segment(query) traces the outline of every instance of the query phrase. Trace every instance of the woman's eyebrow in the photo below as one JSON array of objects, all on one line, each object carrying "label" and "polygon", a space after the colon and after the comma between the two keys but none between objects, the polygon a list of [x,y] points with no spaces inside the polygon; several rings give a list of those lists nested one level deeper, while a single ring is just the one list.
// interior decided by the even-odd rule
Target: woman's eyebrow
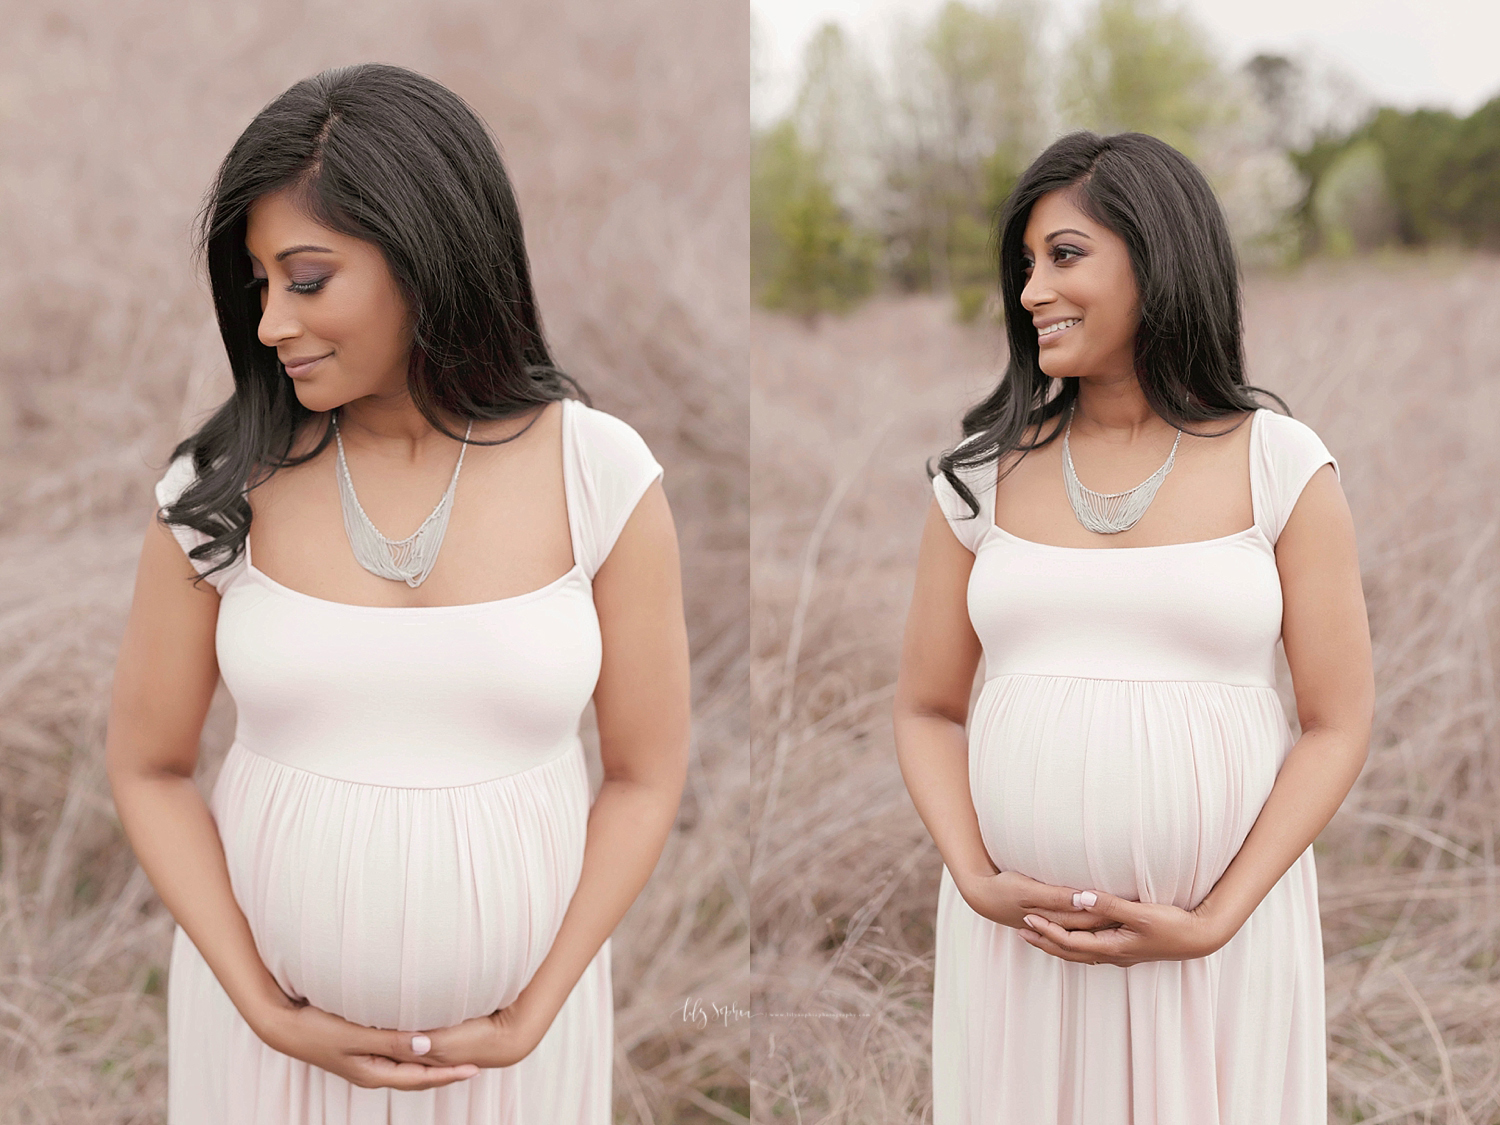
[{"label": "woman's eyebrow", "polygon": [[1088,234],[1074,228],[1062,228],[1047,235],[1043,241],[1049,243],[1054,239],[1064,234],[1072,234],[1080,236],[1084,238],[1091,238]]},{"label": "woman's eyebrow", "polygon": [[281,251],[275,256],[278,262],[294,254],[307,252],[318,253],[335,253],[330,249],[320,246],[304,244],[291,247]]}]

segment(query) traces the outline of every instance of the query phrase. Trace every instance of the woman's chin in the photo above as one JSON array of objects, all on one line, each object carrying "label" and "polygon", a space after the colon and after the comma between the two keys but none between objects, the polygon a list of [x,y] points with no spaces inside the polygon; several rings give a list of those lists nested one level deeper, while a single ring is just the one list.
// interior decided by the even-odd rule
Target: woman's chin
[{"label": "woman's chin", "polygon": [[296,382],[294,388],[299,403],[307,410],[314,413],[322,413],[332,410],[347,401],[347,396],[333,393],[326,387],[320,388],[308,382]]}]

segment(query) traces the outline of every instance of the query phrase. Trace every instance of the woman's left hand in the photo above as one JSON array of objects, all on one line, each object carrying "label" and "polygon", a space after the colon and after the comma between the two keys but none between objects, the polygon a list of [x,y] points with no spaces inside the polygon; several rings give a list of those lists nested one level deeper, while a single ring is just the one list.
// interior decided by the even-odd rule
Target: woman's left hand
[{"label": "woman's left hand", "polygon": [[402,1061],[420,1062],[430,1066],[457,1066],[471,1063],[483,1069],[511,1066],[521,1061],[538,1045],[551,1023],[551,1018],[543,1020],[531,1012],[523,995],[508,1007],[488,1015],[472,1018],[456,1025],[409,1036],[410,1046]]},{"label": "woman's left hand", "polygon": [[1115,928],[1092,930],[1069,930],[1036,914],[1027,915],[1025,920],[1030,929],[1018,931],[1024,939],[1037,948],[1062,959],[1083,964],[1109,964],[1123,967],[1149,961],[1178,961],[1207,956],[1223,946],[1232,935],[1200,907],[1190,911],[1169,904],[1139,903],[1102,892],[1081,892],[1096,896],[1090,911],[1118,922]]}]

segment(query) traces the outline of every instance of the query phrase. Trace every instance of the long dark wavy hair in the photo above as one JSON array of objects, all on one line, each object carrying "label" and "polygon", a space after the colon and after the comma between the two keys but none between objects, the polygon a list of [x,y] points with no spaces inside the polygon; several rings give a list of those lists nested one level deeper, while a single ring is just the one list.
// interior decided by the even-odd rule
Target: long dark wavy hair
[{"label": "long dark wavy hair", "polygon": [[[1009,350],[1009,365],[995,391],[963,416],[963,442],[938,457],[937,468],[977,516],[979,503],[959,473],[993,463],[1012,451],[1037,449],[1055,440],[1078,393],[1078,378],[1052,379],[1040,369],[1037,331],[1020,298],[1025,285],[1023,236],[1034,203],[1049,192],[1073,188],[1079,209],[1125,240],[1139,296],[1140,320],[1134,347],[1135,371],[1148,403],[1161,418],[1192,434],[1191,424],[1258,408],[1253,394],[1265,394],[1291,412],[1279,395],[1245,383],[1239,267],[1222,210],[1202,172],[1176,149],[1151,135],[1125,132],[1104,137],[1083,130],[1060,137],[1029,166],[997,215],[998,269]],[[1029,426],[1037,425],[1037,440],[1027,445],[1022,438]],[[1042,438],[1042,422],[1057,419],[1050,432]]]},{"label": "long dark wavy hair", "polygon": [[433,80],[403,68],[376,63],[327,70],[297,83],[260,111],[226,155],[198,219],[198,249],[207,267],[216,315],[232,371],[235,393],[194,433],[175,446],[171,456],[191,455],[197,478],[160,516],[167,523],[186,525],[211,537],[189,553],[196,560],[218,559],[204,575],[231,565],[245,548],[252,515],[247,492],[279,469],[303,463],[320,453],[332,438],[331,421],[310,453],[290,458],[295,435],[312,413],[300,403],[275,351],[257,339],[261,308],[245,241],[249,206],[269,193],[289,188],[309,215],[329,228],[378,246],[411,310],[415,334],[406,381],[413,402],[435,429],[460,442],[464,434],[448,431],[439,412],[475,420],[507,419],[572,394],[587,400],[577,383],[554,365],[537,310],[517,203],[495,143],[480,118],[462,99]]}]

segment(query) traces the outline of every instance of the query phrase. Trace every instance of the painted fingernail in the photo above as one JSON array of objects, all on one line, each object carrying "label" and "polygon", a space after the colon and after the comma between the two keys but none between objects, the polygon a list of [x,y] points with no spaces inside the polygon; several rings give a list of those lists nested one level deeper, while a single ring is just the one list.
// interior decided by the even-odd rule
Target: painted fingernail
[{"label": "painted fingernail", "polygon": [[1031,915],[1026,915],[1022,919],[1028,927],[1035,929],[1038,921],[1040,920]]},{"label": "painted fingernail", "polygon": [[1081,897],[1080,893],[1076,892],[1072,896],[1072,904],[1075,909],[1081,909]]},{"label": "painted fingernail", "polygon": [[1075,898],[1080,901],[1083,908],[1091,908],[1097,903],[1097,895],[1093,892],[1089,891],[1085,891],[1079,893]]},{"label": "painted fingernail", "polygon": [[411,1044],[411,1048],[414,1054],[423,1055],[429,1052],[431,1048],[431,1043],[430,1038],[425,1035],[417,1034],[412,1037]]}]

